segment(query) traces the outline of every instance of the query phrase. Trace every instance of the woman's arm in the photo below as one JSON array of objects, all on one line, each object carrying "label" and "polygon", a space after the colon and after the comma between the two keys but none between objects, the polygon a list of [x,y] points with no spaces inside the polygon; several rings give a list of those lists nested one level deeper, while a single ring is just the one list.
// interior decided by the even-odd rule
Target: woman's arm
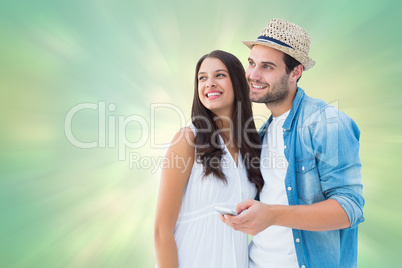
[{"label": "woman's arm", "polygon": [[181,205],[184,190],[192,169],[195,154],[194,143],[194,135],[191,129],[187,127],[181,130],[175,135],[165,157],[165,161],[163,166],[157,203],[154,233],[154,238],[157,264],[158,268],[178,267],[178,255],[177,248],[174,236],[174,230]]}]

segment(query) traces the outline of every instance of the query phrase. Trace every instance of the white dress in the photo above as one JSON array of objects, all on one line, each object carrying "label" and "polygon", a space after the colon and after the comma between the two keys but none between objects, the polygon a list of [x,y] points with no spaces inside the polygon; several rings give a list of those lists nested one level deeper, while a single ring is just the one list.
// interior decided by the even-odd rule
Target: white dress
[{"label": "white dress", "polygon": [[[217,213],[214,208],[216,206],[235,208],[238,203],[247,199],[254,199],[257,191],[255,185],[249,182],[244,164],[240,154],[237,168],[229,150],[225,147],[225,153],[222,157],[222,170],[228,180],[226,184],[211,174],[203,179],[203,167],[201,163],[194,162],[190,177],[185,188],[182,200],[180,211],[175,228],[174,234],[178,250],[178,256],[179,268],[243,268],[248,267],[248,235],[239,231],[235,231],[220,220]],[[190,127],[196,136],[196,131],[194,126]]]}]

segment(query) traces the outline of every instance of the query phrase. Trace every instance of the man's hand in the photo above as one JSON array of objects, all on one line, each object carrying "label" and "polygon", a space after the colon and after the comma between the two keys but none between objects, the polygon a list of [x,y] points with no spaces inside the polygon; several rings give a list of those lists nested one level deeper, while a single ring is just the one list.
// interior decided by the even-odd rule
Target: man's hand
[{"label": "man's hand", "polygon": [[[226,224],[234,229],[245,233],[253,236],[264,230],[268,227],[274,224],[274,215],[270,211],[271,206],[251,199],[249,199],[238,204],[236,208],[237,212],[242,214],[237,216],[223,215],[225,216],[220,215],[220,219]],[[247,210],[242,213],[240,213],[244,210]]]}]

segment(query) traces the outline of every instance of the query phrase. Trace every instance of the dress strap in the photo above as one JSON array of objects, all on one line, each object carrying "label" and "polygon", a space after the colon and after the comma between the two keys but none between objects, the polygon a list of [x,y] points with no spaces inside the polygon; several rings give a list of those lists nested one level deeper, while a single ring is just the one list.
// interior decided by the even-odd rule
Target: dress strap
[{"label": "dress strap", "polygon": [[197,131],[196,127],[192,124],[188,126],[193,132],[195,136],[197,135]]}]

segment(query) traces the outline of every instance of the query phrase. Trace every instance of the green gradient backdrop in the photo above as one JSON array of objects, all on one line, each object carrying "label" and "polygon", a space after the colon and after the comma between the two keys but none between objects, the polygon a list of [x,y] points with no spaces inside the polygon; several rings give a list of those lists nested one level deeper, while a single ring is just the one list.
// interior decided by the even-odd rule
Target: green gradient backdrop
[{"label": "green gradient backdrop", "polygon": [[[177,105],[187,120],[190,114],[194,66],[200,56],[215,49],[222,49],[237,55],[245,65],[249,51],[239,40],[254,40],[272,17],[290,20],[304,27],[312,37],[311,56],[318,64],[303,75],[300,85],[310,95],[335,103],[343,111],[353,117],[360,127],[366,221],[360,226],[359,247],[359,267],[401,267],[402,206],[400,173],[402,141],[402,91],[397,87],[402,67],[401,3],[395,0],[371,1],[214,1],[208,0],[199,2],[150,0],[146,2],[125,0],[39,1],[13,1],[0,2],[0,125],[0,267],[153,267],[155,262],[153,247],[153,222],[160,169],[155,170],[151,162],[164,154],[164,149],[153,148],[152,144],[163,144],[169,141],[181,125],[180,114],[172,108],[156,108],[151,120],[151,103],[169,103]],[[98,142],[97,148],[87,149],[76,147],[67,139],[64,128],[65,118],[71,108],[84,103],[91,104],[96,108],[79,111],[72,120],[72,133],[81,142]],[[143,145],[125,152],[126,159],[119,161],[117,144],[127,139],[138,144],[146,139]],[[255,105],[255,114],[267,117],[269,112],[262,106]],[[130,152],[137,162],[130,167]],[[104,123],[108,132],[102,134]],[[107,138],[102,145],[102,135]]]}]

